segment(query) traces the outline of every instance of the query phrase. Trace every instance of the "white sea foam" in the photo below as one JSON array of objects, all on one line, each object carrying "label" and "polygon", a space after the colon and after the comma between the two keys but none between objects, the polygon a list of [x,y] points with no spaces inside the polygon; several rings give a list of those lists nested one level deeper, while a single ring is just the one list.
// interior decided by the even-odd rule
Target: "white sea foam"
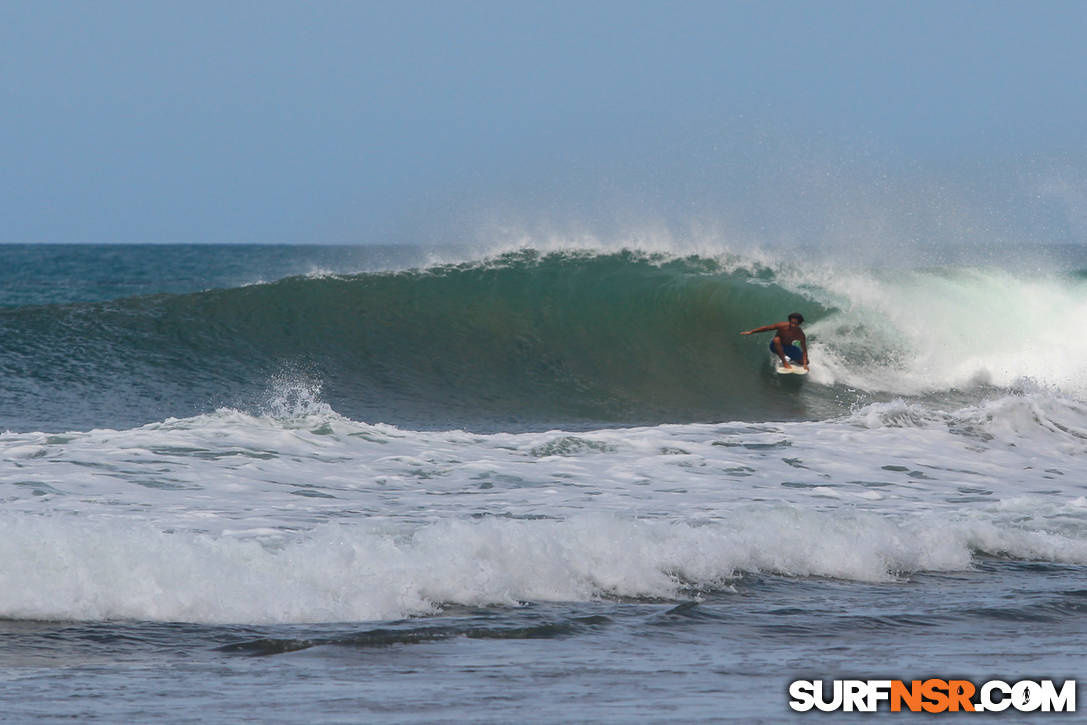
[{"label": "white sea foam", "polygon": [[339,517],[343,511],[408,514],[419,520],[468,513],[523,515],[591,511],[648,516],[713,519],[739,504],[771,500],[813,506],[845,505],[891,514],[962,507],[962,492],[978,489],[976,506],[1033,491],[1054,491],[1054,496],[1081,496],[1082,457],[1087,451],[1087,405],[1043,390],[1001,396],[980,405],[949,411],[903,402],[873,404],[842,420],[804,423],[670,425],[573,433],[562,431],[481,435],[462,431],[421,432],[355,422],[333,413],[306,380],[277,388],[264,416],[227,409],[189,419],[173,419],[125,431],[101,430],[58,434],[0,434],[0,482],[8,509],[128,513],[164,526],[207,530],[309,526]]},{"label": "white sea foam", "polygon": [[0,544],[0,616],[87,619],[112,618],[240,622],[386,619],[430,612],[445,603],[485,604],[623,597],[685,597],[700,588],[721,587],[744,571],[886,582],[908,572],[962,570],[980,553],[1066,563],[1087,563],[1086,409],[1082,402],[1040,388],[999,397],[975,406],[947,411],[905,402],[875,404],[839,421],[676,425],[594,431],[479,434],[462,431],[419,432],[352,421],[334,413],[304,378],[276,387],[283,399],[259,417],[231,409],[124,430],[0,435],[0,489],[4,506]]},{"label": "white sea foam", "polygon": [[1087,541],[1052,533],[1019,529],[981,520],[921,517],[902,520],[847,511],[823,512],[773,505],[740,509],[726,520],[703,524],[630,519],[586,514],[565,520],[451,519],[420,526],[396,525],[388,521],[322,526],[310,532],[286,536],[269,545],[231,537],[160,531],[148,525],[68,516],[3,517],[5,536],[0,542],[0,617],[92,620],[116,618],[208,622],[287,622],[392,619],[435,612],[448,603],[516,605],[525,601],[583,601],[604,597],[688,598],[705,588],[720,588],[742,573],[832,577],[870,582],[891,581],[911,572],[964,570],[977,552],[1087,564]]}]

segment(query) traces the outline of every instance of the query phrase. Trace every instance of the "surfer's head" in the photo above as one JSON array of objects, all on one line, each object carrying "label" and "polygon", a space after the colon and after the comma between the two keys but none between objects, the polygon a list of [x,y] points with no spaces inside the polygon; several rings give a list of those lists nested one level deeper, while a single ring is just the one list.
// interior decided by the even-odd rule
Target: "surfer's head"
[{"label": "surfer's head", "polygon": [[795,321],[797,325],[802,324],[804,320],[803,315],[797,312],[789,314],[787,319],[791,323]]}]

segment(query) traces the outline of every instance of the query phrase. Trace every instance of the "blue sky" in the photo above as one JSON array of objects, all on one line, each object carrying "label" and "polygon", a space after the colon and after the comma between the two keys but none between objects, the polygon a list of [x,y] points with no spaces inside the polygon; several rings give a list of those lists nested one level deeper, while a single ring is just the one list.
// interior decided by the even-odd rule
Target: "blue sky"
[{"label": "blue sky", "polygon": [[996,235],[1076,240],[1083,227],[1087,138],[1087,3],[931,2],[212,2],[8,2],[0,4],[0,242],[464,242],[486,225],[573,226],[613,231],[648,223],[716,225],[767,238],[828,238],[870,217],[882,227],[905,224],[913,235],[935,234],[935,216]]}]

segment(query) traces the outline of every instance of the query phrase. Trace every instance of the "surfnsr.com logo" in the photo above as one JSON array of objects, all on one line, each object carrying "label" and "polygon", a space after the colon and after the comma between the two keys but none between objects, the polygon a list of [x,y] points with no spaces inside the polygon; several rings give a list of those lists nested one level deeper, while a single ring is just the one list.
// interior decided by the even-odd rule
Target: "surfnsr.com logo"
[{"label": "surfnsr.com logo", "polygon": [[821,680],[795,680],[789,686],[790,706],[793,710],[803,712],[812,710],[876,712],[884,702],[891,712],[999,712],[1010,708],[1022,712],[1074,712],[1076,708],[1076,680],[1066,680],[1059,687],[1051,680],[1023,680],[1011,683],[1000,680],[991,680],[977,685],[967,680],[947,680],[931,678],[924,680],[834,680],[828,683]]}]

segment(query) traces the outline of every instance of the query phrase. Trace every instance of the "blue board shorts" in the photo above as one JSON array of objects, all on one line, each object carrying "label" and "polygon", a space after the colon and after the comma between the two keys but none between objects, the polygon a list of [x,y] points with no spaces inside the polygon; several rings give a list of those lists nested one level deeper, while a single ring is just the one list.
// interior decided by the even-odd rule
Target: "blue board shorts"
[{"label": "blue board shorts", "polygon": [[[803,358],[803,352],[797,345],[783,345],[783,352],[791,361],[802,362]],[[771,352],[776,356],[777,352],[772,341],[769,346]]]}]

